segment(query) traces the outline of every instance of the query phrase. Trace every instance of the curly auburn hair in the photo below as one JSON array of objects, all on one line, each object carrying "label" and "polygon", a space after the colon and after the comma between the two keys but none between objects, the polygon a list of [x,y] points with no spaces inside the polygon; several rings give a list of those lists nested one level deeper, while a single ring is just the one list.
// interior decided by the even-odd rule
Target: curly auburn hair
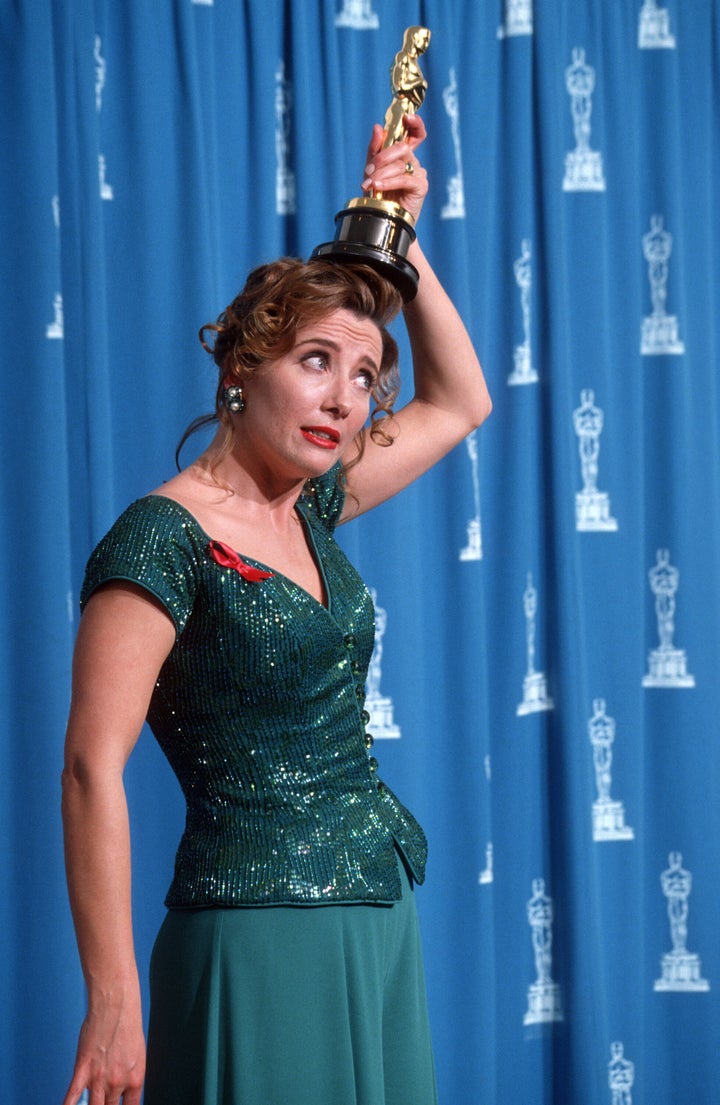
[{"label": "curly auburn hair", "polygon": [[[337,263],[323,259],[282,258],[256,268],[250,273],[243,289],[215,321],[200,328],[199,337],[204,349],[211,354],[219,370],[214,412],[196,418],[185,431],[176,451],[178,467],[180,451],[189,437],[203,427],[216,421],[225,432],[215,463],[230,450],[234,425],[224,403],[223,393],[227,384],[241,384],[257,370],[288,353],[292,348],[298,330],[338,310],[347,310],[372,321],[378,326],[383,345],[378,378],[371,391],[375,406],[371,414],[370,436],[379,444],[390,445],[392,438],[383,424],[392,417],[393,405],[400,388],[397,344],[386,328],[402,308],[402,296],[392,284],[367,265],[351,262]],[[360,457],[364,442],[364,433],[360,440]]]}]

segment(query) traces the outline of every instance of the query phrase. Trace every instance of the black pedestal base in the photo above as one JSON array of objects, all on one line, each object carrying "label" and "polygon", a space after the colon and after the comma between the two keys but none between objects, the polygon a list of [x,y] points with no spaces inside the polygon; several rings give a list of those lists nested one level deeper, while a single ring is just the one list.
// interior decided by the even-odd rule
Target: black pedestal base
[{"label": "black pedestal base", "polygon": [[397,287],[406,303],[416,296],[419,278],[417,270],[406,258],[407,250],[416,237],[412,216],[396,203],[374,198],[352,199],[347,207],[335,215],[336,235],[334,240],[316,247],[311,256],[340,261],[356,261],[368,264]]}]

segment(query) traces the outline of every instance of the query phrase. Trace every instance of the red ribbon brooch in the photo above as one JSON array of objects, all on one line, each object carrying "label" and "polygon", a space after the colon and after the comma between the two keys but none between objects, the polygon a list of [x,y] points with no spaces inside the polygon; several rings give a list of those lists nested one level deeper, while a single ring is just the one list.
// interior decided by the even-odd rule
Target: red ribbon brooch
[{"label": "red ribbon brooch", "polygon": [[229,546],[217,540],[211,540],[208,547],[209,554],[215,562],[221,566],[234,569],[246,580],[252,582],[258,582],[272,577],[273,573],[251,566],[241,559],[239,555]]}]

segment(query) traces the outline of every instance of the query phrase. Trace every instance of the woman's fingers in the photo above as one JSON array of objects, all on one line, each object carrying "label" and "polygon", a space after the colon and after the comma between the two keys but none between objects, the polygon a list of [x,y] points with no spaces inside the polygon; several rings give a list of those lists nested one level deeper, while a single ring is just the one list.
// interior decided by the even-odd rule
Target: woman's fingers
[{"label": "woman's fingers", "polygon": [[427,132],[421,116],[415,114],[411,115],[405,115],[403,121],[407,137],[407,143],[415,150],[422,142],[426,137]]}]

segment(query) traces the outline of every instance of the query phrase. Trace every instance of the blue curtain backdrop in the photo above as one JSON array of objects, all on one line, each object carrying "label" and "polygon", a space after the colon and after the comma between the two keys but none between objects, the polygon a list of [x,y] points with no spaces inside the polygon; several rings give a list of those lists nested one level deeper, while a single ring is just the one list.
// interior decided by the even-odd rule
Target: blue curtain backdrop
[{"label": "blue curtain backdrop", "polygon": [[[388,68],[407,25],[424,23],[434,34],[422,66],[430,85],[424,109],[431,191],[419,228],[427,252],[463,313],[485,366],[495,406],[490,422],[404,495],[344,529],[340,537],[376,594],[379,631],[370,691],[382,773],[425,824],[431,847],[428,885],[418,892],[441,1098],[444,1105],[677,1105],[711,1105],[720,1085],[720,887],[718,665],[720,658],[720,441],[718,420],[720,0],[477,0],[23,0],[1,3],[0,177],[3,473],[0,811],[5,893],[1,897],[3,1099],[14,1104],[59,1101],[69,1078],[85,998],[61,871],[59,781],[78,593],[86,557],[123,507],[173,473],[173,448],[187,421],[212,405],[213,371],[195,335],[233,297],[250,266],[284,253],[304,255],[333,234],[333,215],[359,188],[367,137],[389,102]],[[174,782],[148,732],[126,770],[133,826],[136,946],[144,975],[183,818]]]}]

